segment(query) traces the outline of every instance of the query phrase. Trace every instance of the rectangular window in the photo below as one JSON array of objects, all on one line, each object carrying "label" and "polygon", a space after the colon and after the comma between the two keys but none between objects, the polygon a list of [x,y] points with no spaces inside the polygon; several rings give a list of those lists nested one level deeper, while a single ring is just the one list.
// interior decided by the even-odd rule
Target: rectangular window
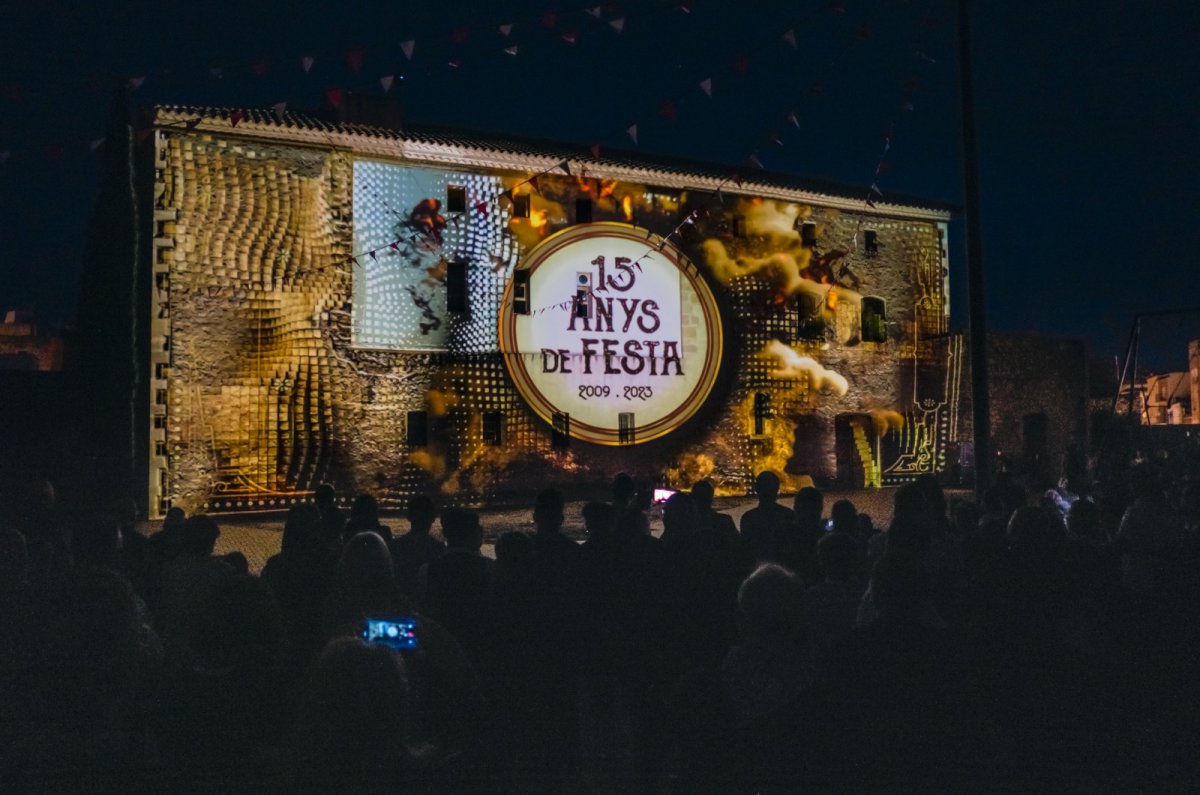
[{"label": "rectangular window", "polygon": [[530,218],[530,194],[519,194],[513,196],[513,218]]},{"label": "rectangular window", "polygon": [[465,313],[468,307],[467,272],[467,261],[452,261],[447,264],[446,291],[447,311],[453,313]]},{"label": "rectangular window", "polygon": [[407,444],[412,447],[425,447],[428,443],[428,416],[426,411],[409,411],[407,414]]},{"label": "rectangular window", "polygon": [[466,212],[467,207],[467,192],[466,188],[462,186],[451,185],[447,187],[447,212],[458,213]]},{"label": "rectangular window", "polygon": [[570,419],[569,414],[557,412],[553,416],[551,447],[554,449],[568,449],[570,440]]},{"label": "rectangular window", "polygon": [[625,445],[630,445],[635,443],[635,415],[631,412],[620,412],[618,418],[618,439],[620,444]]},{"label": "rectangular window", "polygon": [[733,215],[731,221],[731,235],[736,238],[740,238],[745,237],[745,220],[743,216],[739,215]]},{"label": "rectangular window", "polygon": [[489,446],[500,446],[502,443],[502,412],[494,411],[483,413],[482,422],[482,427],[484,443]]},{"label": "rectangular window", "polygon": [[816,245],[816,223],[811,221],[805,221],[801,227],[801,242],[803,247],[811,248]]},{"label": "rectangular window", "polygon": [[526,268],[520,268],[513,271],[513,310],[515,314],[526,315],[530,314],[529,295],[530,271]]},{"label": "rectangular window", "polygon": [[591,200],[586,198],[577,198],[575,205],[575,215],[576,223],[591,223],[593,219],[593,205]]},{"label": "rectangular window", "polygon": [[770,408],[770,397],[767,393],[759,392],[755,394],[753,409],[753,436],[764,436],[766,432],[768,421],[771,415]]}]

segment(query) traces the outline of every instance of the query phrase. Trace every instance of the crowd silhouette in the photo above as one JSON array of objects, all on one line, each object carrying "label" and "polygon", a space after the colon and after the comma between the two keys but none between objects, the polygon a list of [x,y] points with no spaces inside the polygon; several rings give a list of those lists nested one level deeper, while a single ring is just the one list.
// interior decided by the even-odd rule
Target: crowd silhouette
[{"label": "crowd silhouette", "polygon": [[[1190,705],[1200,693],[1196,563],[1200,560],[1200,467],[1185,459],[1139,463],[1105,482],[1034,492],[1003,474],[981,502],[948,500],[935,478],[923,476],[895,491],[892,519],[880,529],[848,499],[826,508],[822,491],[807,487],[781,505],[777,474],[761,472],[753,483],[758,502],[739,522],[714,508],[714,486],[705,480],[661,503],[662,534],[650,533],[650,491],[623,474],[613,479],[609,500],[589,502],[570,517],[561,490],[545,487],[530,506],[534,532],[504,532],[486,557],[480,514],[421,494],[407,502],[405,528],[384,526],[374,497],[358,494],[346,513],[329,485],[287,513],[280,550],[255,576],[242,553],[215,554],[220,527],[212,517],[171,510],[155,533],[142,536],[127,498],[107,513],[72,522],[48,482],[7,492],[0,532],[0,684],[2,791],[623,792],[781,792],[860,789],[1187,789],[1200,784],[1200,716]],[[419,647],[401,650],[363,640],[366,618],[415,618]]]}]

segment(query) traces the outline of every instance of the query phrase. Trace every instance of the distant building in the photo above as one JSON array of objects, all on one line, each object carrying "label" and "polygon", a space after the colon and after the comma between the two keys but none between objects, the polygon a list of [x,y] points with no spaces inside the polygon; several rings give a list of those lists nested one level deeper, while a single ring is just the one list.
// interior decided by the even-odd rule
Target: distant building
[{"label": "distant building", "polygon": [[34,313],[28,310],[10,309],[4,315],[3,321],[0,325],[0,370],[17,371],[39,371],[44,372],[61,371],[63,364],[64,347],[62,338],[56,334],[40,333]]}]

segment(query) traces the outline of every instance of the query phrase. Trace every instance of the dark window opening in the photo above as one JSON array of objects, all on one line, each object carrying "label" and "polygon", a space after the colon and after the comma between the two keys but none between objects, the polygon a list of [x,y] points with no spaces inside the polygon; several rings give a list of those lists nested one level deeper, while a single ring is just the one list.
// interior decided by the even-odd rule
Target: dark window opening
[{"label": "dark window opening", "polygon": [[618,416],[618,440],[620,444],[629,445],[635,443],[635,415],[631,412],[621,412]]},{"label": "dark window opening", "polygon": [[467,311],[467,263],[463,261],[452,261],[447,264],[446,289],[447,311],[454,313],[462,313]]},{"label": "dark window opening", "polygon": [[770,397],[768,393],[759,392],[754,395],[753,414],[753,435],[758,436],[762,436],[766,434],[767,422],[771,416],[770,405]]},{"label": "dark window opening", "polygon": [[447,187],[447,212],[459,213],[466,212],[467,206],[467,189],[463,186],[456,186],[452,185]]},{"label": "dark window opening", "polygon": [[412,447],[425,447],[428,443],[428,416],[427,411],[409,411],[407,414],[407,444]]},{"label": "dark window opening", "polygon": [[801,242],[803,247],[811,248],[816,245],[816,223],[811,221],[805,221],[801,227]]},{"label": "dark window opening", "polygon": [[861,338],[863,342],[885,342],[887,337],[885,303],[882,299],[874,297],[863,297],[861,304]]},{"label": "dark window opening", "polygon": [[575,215],[576,223],[591,223],[593,219],[593,205],[591,200],[586,198],[577,198],[575,204]]},{"label": "dark window opening", "polygon": [[513,272],[513,300],[514,312],[517,314],[526,315],[530,314],[529,292],[530,276],[530,272],[527,268],[518,269]]},{"label": "dark window opening", "polygon": [[823,313],[824,303],[822,297],[804,292],[798,294],[796,304],[799,317],[797,322],[796,337],[801,340],[823,340],[825,336],[826,325]]},{"label": "dark window opening", "polygon": [[570,418],[568,413],[555,412],[553,416],[551,445],[552,449],[567,449],[570,444]]},{"label": "dark window opening", "polygon": [[483,413],[482,422],[482,428],[484,443],[489,446],[500,446],[502,443],[502,412],[494,411]]},{"label": "dark window opening", "polygon": [[745,225],[745,220],[743,216],[737,215],[733,215],[731,221],[731,235],[736,238],[740,238],[745,237],[746,232]]},{"label": "dark window opening", "polygon": [[872,229],[866,229],[864,235],[864,244],[865,252],[868,257],[873,257],[877,256],[879,248],[878,235],[876,230]]},{"label": "dark window opening", "polygon": [[520,194],[513,197],[513,218],[530,218],[530,194]]}]

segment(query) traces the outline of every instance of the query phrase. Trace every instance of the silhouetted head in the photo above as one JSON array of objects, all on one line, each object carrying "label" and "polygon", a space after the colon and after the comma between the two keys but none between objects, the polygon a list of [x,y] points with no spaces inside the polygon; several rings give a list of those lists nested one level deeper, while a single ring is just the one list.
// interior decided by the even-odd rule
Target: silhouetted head
[{"label": "silhouetted head", "polygon": [[844,499],[836,501],[831,509],[832,530],[836,533],[842,533],[852,537],[857,537],[859,529],[859,515],[853,503]]},{"label": "silhouetted head", "polygon": [[564,519],[564,498],[562,492],[555,488],[551,487],[540,491],[535,500],[533,515],[533,521],[539,533],[550,533],[558,531],[562,526]]},{"label": "silhouetted head", "polygon": [[369,494],[360,494],[353,501],[350,513],[350,521],[356,528],[370,528],[379,526],[378,505],[376,498]]},{"label": "silhouetted head", "polygon": [[1071,535],[1081,538],[1086,538],[1098,541],[1102,540],[1101,517],[1100,511],[1096,504],[1087,499],[1078,499],[1071,506],[1066,517],[1066,525]]},{"label": "silhouetted head", "polygon": [[768,470],[759,473],[755,480],[754,489],[761,503],[771,503],[775,502],[778,496],[780,487],[780,481],[778,476],[773,472]]},{"label": "silhouetted head", "polygon": [[790,635],[802,631],[804,625],[803,586],[799,578],[791,571],[777,564],[769,563],[760,565],[743,582],[738,591],[739,621],[745,634],[750,638]]},{"label": "silhouetted head", "polygon": [[1065,528],[1057,513],[1042,506],[1026,506],[1015,511],[1008,524],[1007,531],[1008,548],[1018,566],[1028,571],[1035,569],[1047,573],[1058,568],[1064,550],[1065,540]]},{"label": "silhouetted head", "polygon": [[298,504],[290,508],[285,521],[282,538],[282,552],[289,554],[308,551],[315,548],[320,544],[322,537],[321,515],[318,508],[311,504]]},{"label": "silhouetted head", "polygon": [[215,520],[205,514],[196,514],[185,521],[180,534],[178,543],[180,552],[186,554],[205,556],[212,554],[216,542],[220,535],[220,529]]},{"label": "silhouetted head", "polygon": [[662,514],[664,536],[691,535],[696,534],[699,529],[699,516],[695,503],[690,495],[682,492],[675,492],[663,503]]},{"label": "silhouetted head", "polygon": [[818,543],[818,557],[821,570],[823,575],[837,582],[843,582],[851,578],[857,570],[861,555],[859,544],[851,534],[834,531],[823,536]]},{"label": "silhouetted head", "polygon": [[333,507],[336,499],[336,491],[332,485],[328,483],[321,483],[314,491],[314,501],[317,506],[323,510]]},{"label": "silhouetted head", "polygon": [[602,539],[610,537],[614,533],[618,514],[616,509],[611,504],[600,502],[589,502],[583,507],[581,512],[587,534],[592,538]]},{"label": "silhouetted head", "polygon": [[440,519],[443,536],[450,547],[472,551],[478,551],[482,544],[482,531],[478,514],[472,511],[451,507],[443,510]]},{"label": "silhouetted head", "polygon": [[399,652],[380,645],[370,645],[357,638],[338,638],[330,642],[318,657],[300,702],[294,737],[294,756],[300,769],[298,779],[318,789],[374,790],[386,784],[388,775],[394,775],[406,754],[409,718],[409,687],[405,664]]},{"label": "silhouetted head", "polygon": [[614,476],[611,487],[614,503],[619,508],[627,506],[632,503],[636,493],[636,485],[632,477],[626,473],[622,472]]},{"label": "silhouetted head", "polygon": [[936,518],[922,490],[915,483],[909,483],[897,490],[894,500],[893,518],[888,533],[887,545],[889,551],[903,551],[919,553],[926,551],[930,545]]},{"label": "silhouetted head", "polygon": [[712,481],[705,479],[696,482],[692,487],[690,492],[698,510],[703,511],[707,511],[711,510],[715,492]]},{"label": "silhouetted head", "polygon": [[805,487],[798,491],[794,500],[794,510],[799,521],[815,524],[819,523],[823,514],[824,500],[822,492],[814,487]]},{"label": "silhouetted head", "polygon": [[938,517],[946,517],[946,502],[944,492],[935,475],[926,473],[918,476],[914,482],[914,484],[923,496],[930,510]]},{"label": "silhouetted head", "polygon": [[182,527],[187,517],[182,508],[176,507],[171,507],[167,512],[163,521],[162,530],[169,532],[178,532]]},{"label": "silhouetted head", "polygon": [[430,530],[437,514],[435,503],[429,496],[421,494],[410,498],[406,511],[406,517],[410,523],[411,531],[419,533],[426,533]]},{"label": "silhouetted head", "polygon": [[391,590],[395,585],[392,557],[384,539],[375,532],[365,531],[355,535],[343,546],[337,570],[339,583],[346,589],[359,592],[366,591],[378,592]]},{"label": "silhouetted head", "polygon": [[874,605],[881,616],[912,615],[928,602],[930,595],[930,586],[928,574],[920,556],[907,550],[895,551],[889,549],[877,563],[871,579],[871,594]]},{"label": "silhouetted head", "polygon": [[496,579],[499,584],[510,584],[528,579],[534,570],[535,547],[533,539],[526,533],[518,531],[507,531],[498,538],[495,544],[496,566]]}]

